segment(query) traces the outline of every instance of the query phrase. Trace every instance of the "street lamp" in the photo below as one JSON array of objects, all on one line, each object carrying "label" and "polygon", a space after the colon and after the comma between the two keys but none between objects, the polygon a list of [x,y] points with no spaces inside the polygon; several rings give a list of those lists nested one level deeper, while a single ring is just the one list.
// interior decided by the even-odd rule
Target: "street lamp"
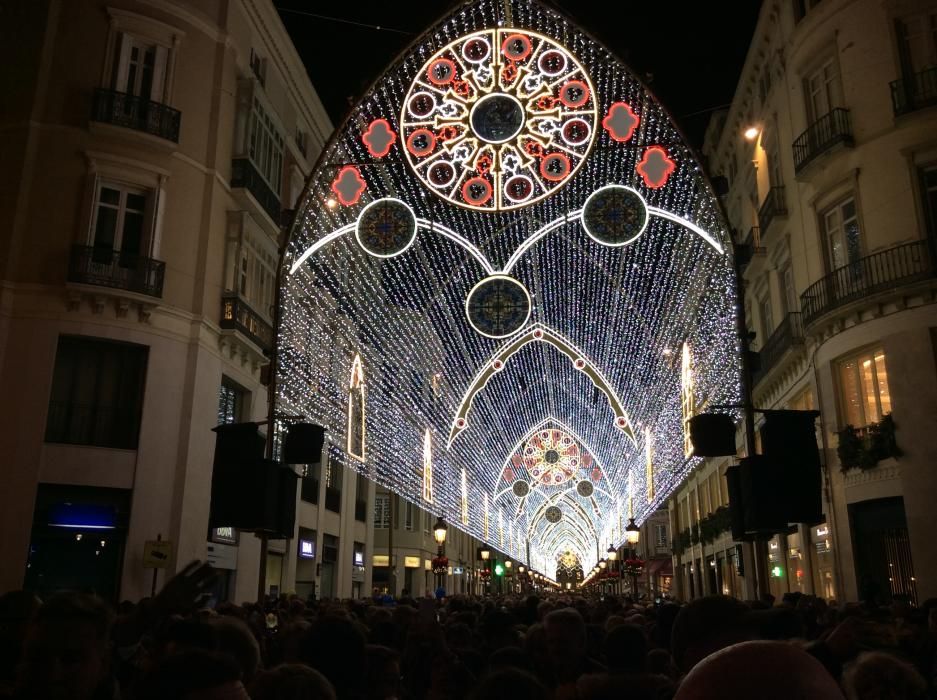
[{"label": "street lamp", "polygon": [[[640,529],[635,523],[634,518],[631,517],[625,529],[625,539],[631,549],[631,560],[637,559],[637,548],[640,538]],[[630,568],[630,572],[632,580],[632,593],[637,599],[637,569],[633,564]]]},{"label": "street lamp", "polygon": [[446,573],[448,572],[448,560],[445,556],[445,542],[448,528],[441,515],[439,515],[433,529],[433,534],[438,546],[437,556],[433,563],[433,570],[438,579],[437,585],[437,589],[443,588]]},{"label": "street lamp", "polygon": [[[611,568],[610,570],[614,573],[616,570],[617,564],[616,562],[618,554],[617,550],[611,543],[607,551],[607,557]],[[620,593],[618,585],[620,578],[620,573],[619,576],[615,576],[612,585],[613,592],[616,594]]]}]

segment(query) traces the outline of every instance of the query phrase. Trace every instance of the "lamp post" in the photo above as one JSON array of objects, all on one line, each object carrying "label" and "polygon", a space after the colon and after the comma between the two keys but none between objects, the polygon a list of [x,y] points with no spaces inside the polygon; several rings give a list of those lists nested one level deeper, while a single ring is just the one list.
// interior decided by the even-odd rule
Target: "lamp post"
[{"label": "lamp post", "polygon": [[[634,518],[631,517],[625,529],[625,538],[631,550],[631,560],[637,559],[637,548],[640,538],[640,529],[635,523]],[[636,569],[632,564],[630,572],[632,580],[632,595],[637,599],[637,573]]]},{"label": "lamp post", "polygon": [[514,580],[512,571],[513,563],[510,559],[506,559],[504,563],[505,571],[505,578],[509,580],[508,586],[508,590],[511,594],[515,592],[514,587]]},{"label": "lamp post", "polygon": [[434,538],[438,546],[437,556],[433,563],[433,568],[434,572],[437,576],[437,589],[444,588],[445,575],[448,569],[448,561],[445,555],[445,543],[448,527],[440,514],[433,528],[433,532]]},{"label": "lamp post", "polygon": [[483,591],[486,595],[489,591],[489,589],[491,572],[489,568],[489,561],[491,554],[490,550],[485,547],[481,547],[478,551],[478,555],[482,563],[482,577]]},{"label": "lamp post", "polygon": [[610,545],[607,551],[607,558],[610,565],[610,569],[613,573],[612,589],[615,594],[620,594],[620,590],[619,586],[620,576],[617,571],[617,561],[618,553],[616,548],[612,545]]},{"label": "lamp post", "polygon": [[523,593],[525,588],[526,580],[525,572],[526,568],[522,563],[518,567],[519,580],[520,592]]}]

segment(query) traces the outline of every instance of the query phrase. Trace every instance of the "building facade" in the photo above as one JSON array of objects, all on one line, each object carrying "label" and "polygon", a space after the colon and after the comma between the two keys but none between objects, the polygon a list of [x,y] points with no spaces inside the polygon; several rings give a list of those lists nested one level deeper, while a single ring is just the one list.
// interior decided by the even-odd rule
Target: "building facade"
[{"label": "building facade", "polygon": [[[937,529],[934,422],[937,411],[937,366],[935,362],[937,185],[937,5],[933,1],[789,0],[764,3],[732,106],[712,119],[704,147],[711,172],[729,179],[724,205],[740,242],[752,253],[743,273],[746,318],[760,359],[753,376],[755,407],[820,411],[817,434],[823,466],[823,522],[796,524],[767,543],[767,565],[771,592],[777,597],[793,590],[839,600],[907,595],[919,601],[937,595],[937,560],[930,540]],[[754,548],[730,538],[724,472],[729,460],[709,460],[684,483],[671,501],[677,586],[683,598],[718,592],[753,597]]]},{"label": "building facade", "polygon": [[[245,601],[257,595],[260,549],[255,536],[208,528],[214,437],[211,430],[217,423],[266,419],[268,391],[260,379],[273,338],[272,313],[282,212],[293,208],[332,126],[270,0],[82,0],[42,0],[9,7],[5,20],[17,68],[0,111],[0,151],[5,165],[0,186],[0,390],[11,399],[3,405],[0,441],[6,457],[0,507],[2,567],[0,591],[29,586],[45,593],[62,587],[92,589],[110,598],[140,598],[192,559],[208,559],[225,572],[215,596]],[[370,537],[373,485],[336,460],[324,459],[322,467],[307,467],[299,489],[295,538],[270,544],[265,590],[345,597],[369,589],[363,547]]]}]

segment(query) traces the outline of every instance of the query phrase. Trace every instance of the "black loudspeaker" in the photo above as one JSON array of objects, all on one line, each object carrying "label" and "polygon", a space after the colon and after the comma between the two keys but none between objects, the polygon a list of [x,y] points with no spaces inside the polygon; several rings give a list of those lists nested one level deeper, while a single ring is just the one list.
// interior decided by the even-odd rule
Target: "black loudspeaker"
[{"label": "black loudspeaker", "polygon": [[282,446],[282,452],[283,462],[287,464],[313,464],[321,462],[321,454],[325,433],[325,427],[309,423],[290,423],[287,427]]},{"label": "black loudspeaker", "polygon": [[295,521],[296,473],[290,468],[263,458],[265,443],[264,437],[258,433],[256,423],[226,425],[215,427],[216,443],[212,479],[212,488],[209,527],[228,527],[265,533],[274,538],[293,536]]},{"label": "black loudspeaker", "polygon": [[789,523],[816,523],[822,521],[821,474],[820,460],[816,439],[815,419],[819,416],[819,411],[764,411],[765,422],[761,429],[762,451],[777,471],[784,502],[784,515]]},{"label": "black loudspeaker", "polygon": [[742,493],[740,467],[736,465],[727,468],[725,472],[729,502],[729,507],[732,537],[736,541],[743,541],[749,538],[745,531],[744,516],[744,504]]},{"label": "black loudspeaker", "polygon": [[265,438],[258,432],[257,425],[253,423],[219,425],[213,429],[216,434],[215,450],[213,464],[210,517],[210,527],[246,527],[240,524],[245,516],[245,509],[257,507],[250,503],[250,494],[263,494],[263,473],[254,467],[264,458]]},{"label": "black loudspeaker", "polygon": [[775,464],[762,454],[740,459],[740,481],[744,515],[744,528],[746,533],[766,535],[786,530],[788,523],[786,512],[786,495],[783,476]]},{"label": "black loudspeaker", "polygon": [[690,438],[695,456],[706,457],[728,456],[736,454],[735,424],[731,416],[726,414],[717,414],[705,413],[690,417],[689,422]]}]

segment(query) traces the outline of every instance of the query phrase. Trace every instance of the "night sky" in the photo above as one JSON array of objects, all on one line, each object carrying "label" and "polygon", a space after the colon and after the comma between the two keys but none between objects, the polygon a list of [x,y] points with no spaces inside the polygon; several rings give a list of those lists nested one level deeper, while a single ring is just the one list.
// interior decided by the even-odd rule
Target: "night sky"
[{"label": "night sky", "polygon": [[[693,144],[699,147],[712,108],[730,103],[752,35],[761,0],[734,0],[722,4],[668,0],[641,3],[624,0],[557,0],[549,2],[602,42],[649,83],[652,90],[674,116]],[[305,0],[274,0],[278,10],[306,66],[311,79],[334,124],[341,122],[350,107],[398,54],[456,3],[445,0],[362,0],[324,3]]]}]

